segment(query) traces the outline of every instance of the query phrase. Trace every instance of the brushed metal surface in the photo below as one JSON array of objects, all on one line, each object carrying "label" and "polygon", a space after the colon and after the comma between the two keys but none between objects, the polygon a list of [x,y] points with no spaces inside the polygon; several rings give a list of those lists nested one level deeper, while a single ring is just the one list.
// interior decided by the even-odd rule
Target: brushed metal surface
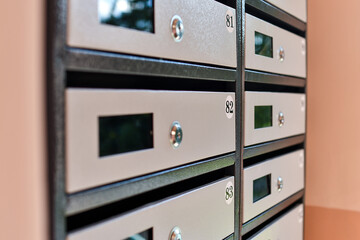
[{"label": "brushed metal surface", "polygon": [[[225,101],[229,95],[235,100],[234,93],[212,92],[157,91],[143,90],[107,90],[67,89],[66,94],[66,189],[70,193],[113,182],[177,166],[210,157],[235,151],[235,115],[229,119],[225,113],[226,107]],[[103,157],[99,157],[98,134],[98,116],[111,116],[142,113],[153,113],[153,124],[154,148]],[[170,145],[170,127],[175,120],[181,124],[183,131],[183,139],[179,148],[175,149]]]},{"label": "brushed metal surface", "polygon": [[180,228],[184,239],[199,239],[216,240],[223,239],[234,232],[234,199],[228,204],[225,199],[226,193],[226,189],[229,183],[234,184],[234,177],[229,177],[188,192],[147,206],[124,215],[119,216],[114,218],[69,234],[66,240],[98,240],[102,239],[111,240],[115,240],[124,239],[152,227],[154,240],[163,240],[168,239],[171,231],[175,226]]},{"label": "brushed metal surface", "polygon": [[[155,8],[154,15],[155,33],[151,33],[108,25],[100,23],[98,19],[98,0],[69,0],[68,6],[67,45],[74,47],[93,49],[118,52],[138,55],[177,60],[203,63],[226,66],[236,68],[236,52],[235,9],[226,6],[216,1],[200,0],[195,1],[189,0],[178,1],[174,0],[159,0],[154,4]],[[184,34],[181,42],[175,42],[172,36],[170,23],[173,15],[177,15],[182,18],[184,26]],[[232,13],[234,22],[234,31],[230,32],[226,26],[226,15],[229,10]]]},{"label": "brushed metal surface", "polygon": [[83,212],[98,207],[131,197],[169,185],[214,171],[233,165],[235,161],[235,154],[233,153],[208,160],[193,163],[183,166],[177,167],[140,177],[127,180],[97,188],[68,195],[67,202],[66,213],[68,216]]},{"label": "brushed metal surface", "polygon": [[299,191],[283,201],[282,201],[259,215],[255,218],[242,225],[242,230],[241,234],[242,236],[246,235],[253,230],[259,226],[262,225],[270,219],[273,218],[281,212],[285,211],[295,203],[301,201],[303,198],[305,190],[301,190]]},{"label": "brushed metal surface", "polygon": [[[245,91],[245,127],[245,146],[253,145],[254,144],[287,137],[305,133],[305,112],[306,105],[305,98],[305,94],[285,93],[263,92],[257,92]],[[271,106],[272,106],[272,125],[273,126],[255,129],[254,119],[255,121],[254,110],[255,106]],[[284,113],[285,119],[284,125],[280,127],[278,124],[278,116],[279,112]]]},{"label": "brushed metal surface", "polygon": [[296,17],[304,22],[308,21],[307,20],[307,10],[306,12],[307,6],[307,1],[305,0],[285,0],[287,1],[279,0],[265,0],[268,2],[287,12]]},{"label": "brushed metal surface", "polygon": [[[306,42],[304,38],[273,25],[253,16],[249,14],[246,14],[246,28],[245,51],[245,66],[247,69],[262,70],[260,71],[270,72],[305,78],[306,76]],[[264,34],[273,38],[273,57],[266,57],[261,55],[255,54],[255,31]],[[278,58],[278,49],[283,48],[285,52],[285,58],[282,62]]]},{"label": "brushed metal surface", "polygon": [[276,220],[263,230],[254,236],[249,239],[251,240],[261,240],[276,239],[285,240],[289,239],[294,240],[303,240],[303,204],[299,205],[292,210],[283,216]]},{"label": "brushed metal surface", "polygon": [[[244,185],[243,208],[244,223],[248,221],[283,200],[302,189],[304,186],[304,150],[299,150],[294,152],[277,157],[244,169]],[[267,175],[271,173],[271,194],[253,203],[253,181]],[[283,179],[283,189],[280,191],[277,190],[277,180],[279,176]]]}]

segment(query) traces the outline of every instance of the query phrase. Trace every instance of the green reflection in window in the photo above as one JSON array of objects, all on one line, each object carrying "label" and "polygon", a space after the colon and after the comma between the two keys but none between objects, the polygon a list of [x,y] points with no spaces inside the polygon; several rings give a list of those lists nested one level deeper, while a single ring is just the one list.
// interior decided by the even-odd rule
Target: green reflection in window
[{"label": "green reflection in window", "polygon": [[256,54],[272,58],[273,56],[273,41],[272,37],[266,35],[255,31],[255,54]]},{"label": "green reflection in window", "polygon": [[255,106],[254,113],[255,125],[255,129],[269,127],[273,126],[272,125],[272,106]]}]

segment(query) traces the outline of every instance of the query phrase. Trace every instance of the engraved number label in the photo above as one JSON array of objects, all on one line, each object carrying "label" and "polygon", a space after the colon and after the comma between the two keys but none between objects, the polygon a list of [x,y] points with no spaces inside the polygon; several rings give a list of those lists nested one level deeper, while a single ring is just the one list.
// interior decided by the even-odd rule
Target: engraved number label
[{"label": "engraved number label", "polygon": [[233,184],[232,182],[228,182],[225,189],[225,200],[227,204],[230,204],[232,202],[234,195],[234,189]]},{"label": "engraved number label", "polygon": [[233,113],[233,108],[234,104],[233,101],[226,101],[226,113]]},{"label": "engraved number label", "polygon": [[233,28],[234,27],[233,22],[233,16],[231,16],[227,14],[226,17],[226,26],[229,27]]},{"label": "engraved number label", "polygon": [[225,101],[225,113],[228,119],[231,119],[233,117],[235,104],[234,103],[233,98],[231,96],[227,96],[226,100]]},{"label": "engraved number label", "polygon": [[235,20],[234,11],[229,9],[230,10],[227,10],[225,17],[225,24],[227,29],[229,33],[232,33],[234,31],[235,25]]}]

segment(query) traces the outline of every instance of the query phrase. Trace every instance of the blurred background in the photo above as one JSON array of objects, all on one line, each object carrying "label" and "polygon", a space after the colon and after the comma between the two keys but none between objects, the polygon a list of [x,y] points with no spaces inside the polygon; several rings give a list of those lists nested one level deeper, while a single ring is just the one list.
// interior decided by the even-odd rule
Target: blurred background
[{"label": "blurred background", "polygon": [[[308,98],[306,154],[306,183],[305,240],[322,239],[360,239],[360,112],[358,104],[360,103],[360,26],[360,1],[356,0],[337,1],[333,0],[308,0],[308,73],[307,88]],[[48,239],[47,210],[46,173],[45,74],[45,0],[29,0],[25,1],[0,1],[0,8],[0,112],[0,146],[1,152],[0,163],[0,184],[1,188],[0,209],[0,239],[22,239],[39,240]]]}]

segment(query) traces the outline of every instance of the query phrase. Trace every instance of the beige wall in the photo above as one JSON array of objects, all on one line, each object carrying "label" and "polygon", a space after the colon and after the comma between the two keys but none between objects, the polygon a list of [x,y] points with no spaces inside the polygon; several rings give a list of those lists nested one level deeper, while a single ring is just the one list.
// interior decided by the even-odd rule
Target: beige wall
[{"label": "beige wall", "polygon": [[1,191],[0,198],[0,239],[23,240],[23,239],[38,240],[48,239],[47,234],[46,207],[46,197],[45,188],[46,184],[45,167],[45,123],[44,108],[45,104],[44,93],[44,61],[43,56],[44,52],[43,29],[44,25],[43,10],[44,4],[42,0],[26,0],[24,1],[1,1],[0,6],[0,109],[0,147],[1,151],[0,164],[0,187]]},{"label": "beige wall", "polygon": [[308,100],[307,137],[306,214],[306,239],[351,239],[346,237],[336,238],[345,232],[352,239],[360,239],[360,105],[360,13],[360,1],[356,0],[341,1],[331,0],[308,0]]}]

